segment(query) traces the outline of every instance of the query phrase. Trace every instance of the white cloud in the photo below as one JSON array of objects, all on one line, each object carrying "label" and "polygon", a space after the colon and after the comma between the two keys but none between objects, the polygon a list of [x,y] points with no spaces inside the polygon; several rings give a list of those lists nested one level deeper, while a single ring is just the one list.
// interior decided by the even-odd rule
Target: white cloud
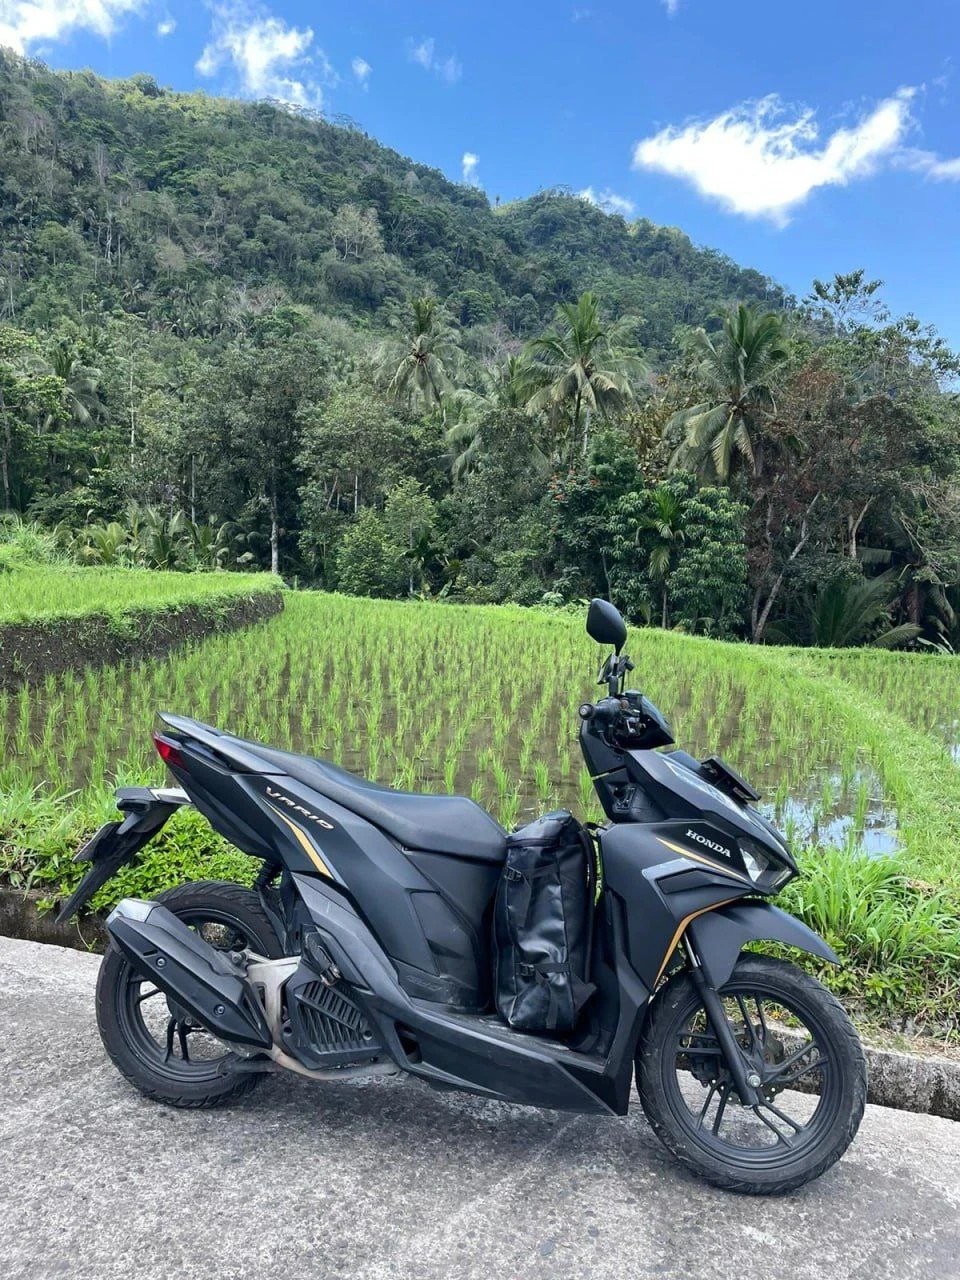
[{"label": "white cloud", "polygon": [[168,16],[157,23],[156,32],[159,37],[164,38],[173,33],[176,28],[176,20]]},{"label": "white cloud", "polygon": [[960,157],[944,160],[934,159],[927,171],[928,176],[940,180],[949,180],[960,181]]},{"label": "white cloud", "polygon": [[675,16],[679,9],[679,0],[661,0],[669,16]]},{"label": "white cloud", "polygon": [[425,37],[419,43],[409,38],[407,42],[408,56],[413,62],[451,84],[459,80],[462,74],[462,65],[453,53],[444,59],[436,55],[436,44],[433,37]]},{"label": "white cloud", "polygon": [[0,46],[6,46],[21,54],[26,53],[32,45],[45,41],[66,39],[77,30],[88,30],[104,38],[111,36],[124,16],[141,11],[149,0],[0,0]]},{"label": "white cloud", "polygon": [[352,59],[351,68],[357,81],[362,87],[366,89],[370,74],[372,69],[370,64],[366,60],[358,56]]},{"label": "white cloud", "polygon": [[919,173],[935,180],[960,181],[960,157],[947,159],[942,159],[934,152],[918,149],[905,149],[899,158],[900,167]]},{"label": "white cloud", "polygon": [[429,70],[433,62],[435,42],[432,38],[426,38],[418,44],[410,42],[409,55],[412,61]]},{"label": "white cloud", "polygon": [[635,212],[635,203],[628,198],[620,196],[609,189],[597,193],[591,185],[576,193],[580,198],[608,213],[617,213],[627,218]]},{"label": "white cloud", "polygon": [[767,217],[780,227],[788,223],[790,212],[818,188],[866,177],[900,154],[911,123],[910,103],[916,91],[905,87],[883,101],[851,128],[838,128],[822,141],[812,108],[790,109],[775,95],[728,110],[710,121],[693,121],[681,127],[670,126],[634,145],[634,168],[655,170],[688,180],[702,195],[714,198],[730,210],[749,216]]},{"label": "white cloud", "polygon": [[253,98],[274,98],[289,105],[319,109],[323,104],[323,87],[337,81],[336,74],[322,50],[314,45],[313,29],[293,27],[264,10],[240,3],[215,7],[212,35],[196,63],[196,69],[203,76],[213,76],[225,65],[231,66],[238,76],[242,93]]},{"label": "white cloud", "polygon": [[462,158],[462,179],[465,184],[479,187],[481,184],[477,172],[479,161],[479,156],[469,151],[464,151]]}]

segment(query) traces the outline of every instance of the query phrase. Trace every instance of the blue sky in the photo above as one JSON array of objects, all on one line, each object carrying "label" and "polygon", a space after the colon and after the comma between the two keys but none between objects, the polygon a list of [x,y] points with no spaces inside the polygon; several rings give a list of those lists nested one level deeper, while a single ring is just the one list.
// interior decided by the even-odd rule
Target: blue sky
[{"label": "blue sky", "polygon": [[55,67],[88,67],[112,77],[146,70],[167,86],[249,96],[274,96],[348,115],[386,144],[507,200],[560,184],[633,215],[680,227],[699,243],[719,249],[803,294],[813,278],[862,265],[886,281],[885,297],[896,312],[911,310],[960,345],[960,0],[811,0],[791,5],[713,0],[486,0],[482,3],[428,0],[412,5],[393,0],[263,0],[0,0],[0,42],[43,58]]}]

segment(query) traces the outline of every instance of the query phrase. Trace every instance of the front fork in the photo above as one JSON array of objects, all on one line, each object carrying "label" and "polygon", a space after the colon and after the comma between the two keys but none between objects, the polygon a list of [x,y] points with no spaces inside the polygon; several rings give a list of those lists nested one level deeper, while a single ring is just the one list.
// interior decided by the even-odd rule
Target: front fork
[{"label": "front fork", "polygon": [[684,945],[692,979],[702,1002],[709,1022],[716,1036],[721,1053],[743,1106],[749,1108],[757,1106],[761,1100],[758,1089],[762,1079],[745,1060],[732,1026],[726,1016],[722,1000],[717,990],[709,984],[704,974],[694,948],[689,938],[684,937]]}]

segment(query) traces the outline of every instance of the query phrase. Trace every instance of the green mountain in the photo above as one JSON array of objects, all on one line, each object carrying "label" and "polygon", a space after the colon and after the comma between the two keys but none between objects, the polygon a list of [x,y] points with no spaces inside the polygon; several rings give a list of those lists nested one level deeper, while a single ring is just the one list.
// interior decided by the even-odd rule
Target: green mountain
[{"label": "green mountain", "polygon": [[215,337],[238,306],[284,298],[373,329],[384,328],[411,294],[434,292],[465,327],[496,322],[520,338],[547,324],[557,303],[592,287],[613,313],[639,315],[638,338],[655,359],[667,352],[676,324],[705,323],[733,299],[782,304],[782,292],[770,281],[715,252],[697,247],[679,230],[610,216],[570,193],[550,190],[495,210],[485,195],[380,145],[349,121],[305,118],[275,106],[166,91],[147,75],[109,82],[89,72],[52,72],[43,65],[0,53],[0,314],[27,328],[48,328],[63,316],[121,308],[183,337]]}]

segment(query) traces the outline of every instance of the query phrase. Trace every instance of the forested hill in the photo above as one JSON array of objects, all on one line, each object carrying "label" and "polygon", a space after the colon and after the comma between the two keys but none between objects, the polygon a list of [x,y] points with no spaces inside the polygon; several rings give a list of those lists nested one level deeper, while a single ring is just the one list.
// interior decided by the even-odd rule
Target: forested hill
[{"label": "forested hill", "polygon": [[530,336],[550,320],[557,302],[594,288],[613,313],[640,316],[637,339],[654,358],[668,350],[677,324],[703,324],[735,299],[780,305],[781,292],[757,272],[741,269],[718,253],[697,248],[678,230],[607,215],[576,196],[552,191],[495,209],[481,190],[448,181],[442,174],[382,146],[349,123],[301,118],[275,106],[169,92],[147,75],[109,82],[87,72],[58,72],[0,52],[0,315],[29,329],[48,326],[70,313],[120,309],[163,323],[180,336],[217,337],[230,311],[251,297],[293,301],[379,330],[411,296],[433,292],[465,328],[497,321],[518,337]]}]

